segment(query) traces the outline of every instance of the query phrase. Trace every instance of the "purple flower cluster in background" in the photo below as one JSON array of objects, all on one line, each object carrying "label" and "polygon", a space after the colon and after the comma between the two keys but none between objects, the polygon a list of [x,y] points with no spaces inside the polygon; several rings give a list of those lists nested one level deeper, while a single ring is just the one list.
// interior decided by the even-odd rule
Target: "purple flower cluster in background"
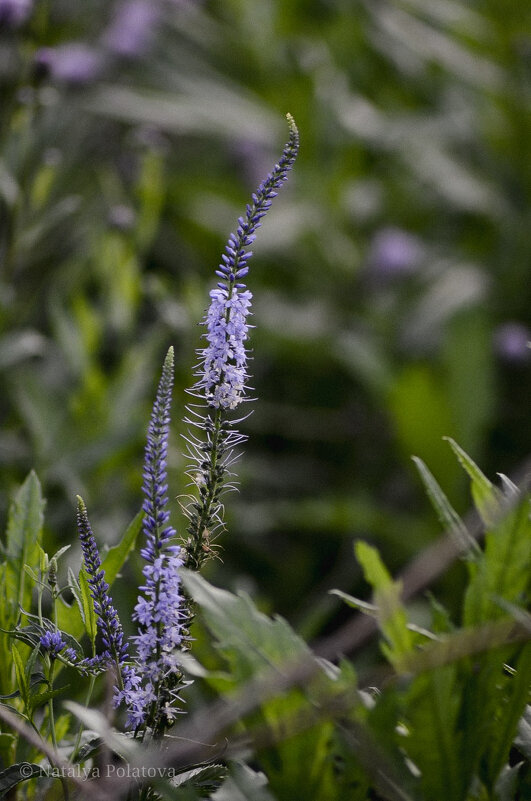
[{"label": "purple flower cluster in background", "polygon": [[44,77],[49,75],[54,79],[62,83],[76,85],[81,85],[89,83],[99,76],[104,66],[104,60],[101,53],[83,42],[72,42],[53,48],[42,48],[36,52],[34,63],[35,69],[38,74]]},{"label": "purple flower cluster in background", "polygon": [[297,128],[291,115],[287,115],[290,128],[290,136],[280,160],[252,196],[252,203],[247,205],[245,217],[240,217],[236,234],[231,233],[216,274],[222,279],[210,294],[211,304],[205,319],[207,347],[199,351],[200,363],[196,374],[199,379],[192,389],[193,394],[204,397],[210,407],[234,409],[244,398],[247,375],[245,342],[249,336],[246,318],[249,314],[252,296],[242,281],[249,269],[247,263],[252,254],[248,248],[255,239],[255,232],[270,207],[278,189],[286,180],[298,153],[299,139]]},{"label": "purple flower cluster in background", "polygon": [[105,574],[101,567],[101,560],[95,539],[89,522],[85,505],[82,499],[78,496],[78,508],[77,517],[78,531],[85,565],[97,620],[97,625],[102,638],[103,652],[94,659],[84,660],[84,666],[89,667],[102,666],[114,662],[118,674],[127,655],[127,645],[124,641],[123,632],[116,610],[108,593],[109,586],[105,579]]},{"label": "purple flower cluster in background", "polygon": [[32,11],[33,5],[32,0],[0,0],[0,28],[15,29],[21,26],[29,17]]},{"label": "purple flower cluster in background", "polygon": [[140,56],[147,51],[151,43],[155,27],[160,17],[160,11],[154,0],[127,0],[119,4],[109,26],[103,34],[103,44],[113,53],[118,56],[131,58]]},{"label": "purple flower cluster in background", "polygon": [[495,350],[499,357],[506,362],[515,364],[528,362],[531,358],[531,330],[523,324],[516,322],[508,322],[499,326],[494,335],[494,344]]},{"label": "purple flower cluster in background", "polygon": [[423,254],[423,249],[420,241],[414,236],[396,227],[386,227],[377,232],[371,244],[368,257],[368,268],[373,278],[386,280],[404,277],[414,273],[418,266]]},{"label": "purple flower cluster in background", "polygon": [[149,425],[145,457],[143,490],[145,498],[143,508],[145,513],[143,526],[146,542],[141,554],[147,563],[143,570],[145,581],[132,617],[138,622],[138,635],[133,638],[136,644],[136,656],[134,665],[123,669],[124,687],[116,692],[115,705],[124,702],[128,710],[127,725],[134,730],[149,723],[153,729],[164,727],[171,723],[177,713],[181,675],[176,649],[183,643],[183,623],[185,615],[180,587],[179,569],[182,564],[179,546],[169,544],[176,532],[169,523],[166,472],[171,396],[173,384],[173,351],[171,347],[166,357]]}]

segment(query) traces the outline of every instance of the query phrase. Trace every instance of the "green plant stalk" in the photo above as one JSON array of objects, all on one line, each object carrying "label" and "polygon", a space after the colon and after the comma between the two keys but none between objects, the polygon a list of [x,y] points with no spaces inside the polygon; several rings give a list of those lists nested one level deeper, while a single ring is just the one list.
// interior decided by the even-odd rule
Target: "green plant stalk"
[{"label": "green plant stalk", "polygon": [[192,539],[186,555],[185,567],[190,569],[199,570],[209,553],[208,546],[204,536],[213,506],[222,482],[222,473],[219,468],[219,447],[222,430],[222,408],[217,408],[213,419],[212,442],[210,452],[210,464],[207,484],[209,488],[205,496],[199,500],[200,511],[197,517],[187,529]]}]

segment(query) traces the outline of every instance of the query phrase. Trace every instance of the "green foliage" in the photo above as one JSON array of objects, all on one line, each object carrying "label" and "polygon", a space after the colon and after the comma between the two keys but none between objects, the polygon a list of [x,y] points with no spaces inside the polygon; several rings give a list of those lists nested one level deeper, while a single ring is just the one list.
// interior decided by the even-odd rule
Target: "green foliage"
[{"label": "green foliage", "polygon": [[31,472],[15,496],[11,505],[7,524],[6,541],[5,604],[9,610],[8,614],[11,621],[18,616],[21,608],[26,610],[30,606],[32,589],[26,576],[25,565],[33,565],[36,561],[42,533],[44,502],[42,498],[40,483],[35,473]]},{"label": "green foliage", "polygon": [[[264,734],[271,745],[260,749],[259,755],[274,796],[296,799],[311,798],[317,801],[324,801],[354,785],[350,770],[337,772],[334,760],[339,748],[338,738],[327,712],[326,698],[332,699],[348,689],[351,696],[350,703],[357,703],[353,675],[318,665],[310,649],[282,618],[270,619],[259,611],[247,595],[237,596],[208,584],[202,577],[189,571],[184,571],[183,582],[200,609],[215,645],[229,664],[230,672],[222,682],[214,673],[208,682],[227,693],[251,680],[258,681],[267,677],[274,687],[276,677],[280,683],[288,671],[302,665],[309,666],[312,679],[301,689],[293,688],[266,698],[259,706],[259,712],[248,717],[247,726]],[[222,799],[235,782],[241,795],[242,789],[235,775],[228,786],[219,791]],[[239,781],[246,788],[248,781],[240,768]],[[264,790],[255,797],[267,799],[267,794]],[[316,710],[320,711],[312,726],[311,722]]]},{"label": "green foliage", "polygon": [[362,567],[366,580],[372,587],[374,591],[374,599],[379,625],[387,642],[382,645],[383,653],[398,671],[403,660],[408,657],[413,648],[413,638],[407,626],[407,617],[400,601],[401,586],[393,581],[381,560],[377,551],[366,543],[358,541],[355,546],[355,554]]}]

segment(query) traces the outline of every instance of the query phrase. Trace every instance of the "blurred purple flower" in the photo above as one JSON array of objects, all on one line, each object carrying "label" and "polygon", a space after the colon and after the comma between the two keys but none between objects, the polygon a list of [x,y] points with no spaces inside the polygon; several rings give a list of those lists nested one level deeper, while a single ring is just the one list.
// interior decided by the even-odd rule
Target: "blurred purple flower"
[{"label": "blurred purple flower", "polygon": [[370,247],[368,259],[369,269],[374,276],[385,278],[392,278],[405,276],[415,272],[422,256],[423,250],[421,243],[416,237],[398,228],[388,227],[380,230],[375,236]]},{"label": "blurred purple flower", "polygon": [[55,48],[41,48],[35,55],[35,67],[42,74],[49,74],[53,78],[62,82],[76,85],[92,82],[99,74],[103,66],[103,56],[94,49],[83,43],[72,42]]},{"label": "blurred purple flower", "polygon": [[119,56],[126,57],[133,57],[142,55],[150,46],[154,28],[159,19],[159,11],[152,1],[140,0],[127,0],[120,4],[109,26],[103,34],[103,43],[110,51]]},{"label": "blurred purple flower", "polygon": [[111,208],[108,215],[108,222],[110,226],[119,230],[130,230],[135,226],[136,216],[134,210],[130,207],[119,203]]},{"label": "blurred purple flower", "polygon": [[522,363],[531,359],[531,348],[527,345],[531,340],[531,330],[521,323],[515,322],[508,322],[498,327],[494,334],[494,347],[497,354],[506,362],[518,363]]},{"label": "blurred purple flower", "polygon": [[32,0],[0,0],[0,28],[16,28],[24,23],[31,13],[33,4]]}]

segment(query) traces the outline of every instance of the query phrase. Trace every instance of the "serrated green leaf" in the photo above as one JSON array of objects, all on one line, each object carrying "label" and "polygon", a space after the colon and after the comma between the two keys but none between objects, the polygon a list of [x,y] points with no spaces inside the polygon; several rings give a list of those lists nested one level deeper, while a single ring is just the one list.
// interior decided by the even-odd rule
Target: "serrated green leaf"
[{"label": "serrated green leaf", "polygon": [[268,783],[266,777],[263,773],[255,771],[244,764],[233,763],[231,766],[231,775],[215,793],[212,797],[212,801],[274,801],[273,797],[267,788]]},{"label": "serrated green leaf", "polygon": [[31,696],[28,706],[31,711],[32,712],[39,707],[45,704],[51,699],[55,698],[69,688],[68,685],[62,687],[54,690],[47,690],[41,693],[38,693]]},{"label": "serrated green leaf", "polygon": [[242,681],[268,668],[281,665],[301,655],[313,660],[313,655],[304,641],[293,632],[285,620],[279,617],[272,620],[258,610],[247,595],[243,594],[236,596],[229,592],[211,585],[197,573],[187,570],[182,570],[182,578],[185,587],[192,597],[200,606],[206,622],[217,642],[218,647],[231,664],[235,681]]},{"label": "serrated green leaf", "polygon": [[7,555],[6,584],[6,596],[12,602],[13,614],[18,616],[18,605],[28,609],[31,603],[32,587],[26,579],[25,565],[37,569],[39,558],[39,545],[41,537],[44,516],[43,514],[45,503],[43,499],[39,480],[32,470],[12,500],[9,512],[6,539]]},{"label": "serrated green leaf", "polygon": [[450,445],[458,460],[469,476],[471,480],[471,492],[477,511],[486,527],[494,527],[499,519],[500,502],[502,495],[487,478],[475,463],[461,447],[452,439],[452,438],[444,437]]},{"label": "serrated green leaf", "polygon": [[25,665],[25,672],[30,682],[30,684],[35,682],[36,679],[44,678],[43,674],[39,673],[33,674],[33,670],[37,659],[39,654],[39,648],[37,645],[33,650],[28,659]]},{"label": "serrated green leaf", "polygon": [[466,526],[460,517],[454,509],[431,472],[420,458],[413,456],[412,458],[418,470],[428,496],[444,528],[450,532],[454,537],[462,553],[468,553],[477,554],[480,550],[477,542],[470,534]]},{"label": "serrated green leaf", "polygon": [[193,798],[210,798],[227,776],[228,770],[226,766],[221,764],[210,764],[191,769],[179,774],[171,779],[168,783],[161,783],[157,786],[157,790],[165,797],[163,790],[165,786],[169,791],[167,798],[177,801],[183,796],[183,790],[193,789]]},{"label": "serrated green leaf", "polygon": [[485,781],[489,788],[496,784],[497,779],[509,757],[509,753],[518,730],[518,725],[525,711],[529,693],[529,677],[531,670],[531,645],[527,644],[523,649],[517,660],[513,664],[515,669],[512,678],[507,681],[503,699],[503,714],[501,714],[490,732],[488,754],[485,760]]},{"label": "serrated green leaf", "polygon": [[83,745],[75,755],[72,761],[76,763],[81,763],[94,756],[99,753],[104,742],[103,738],[99,737],[93,738]]},{"label": "serrated green leaf", "polygon": [[[333,725],[324,709],[323,716],[314,726],[301,731],[297,722],[300,715],[308,715],[322,704],[323,685],[331,692],[338,689],[339,682],[329,675],[318,661],[319,669],[313,679],[303,690],[296,688],[264,701],[257,712],[252,714],[246,724],[264,726],[270,731],[272,746],[260,752],[260,761],[269,779],[273,793],[281,788],[285,798],[293,797],[310,798],[314,801],[327,801],[334,785],[333,763],[330,752],[330,747]],[[182,570],[182,578],[186,589],[200,608],[201,613],[218,649],[229,663],[233,686],[244,683],[250,679],[278,673],[279,677],[283,676],[287,667],[295,661],[313,662],[316,658],[307,645],[281,617],[271,619],[258,610],[249,597],[243,594],[237,596],[227,591],[212,586],[196,572]]]},{"label": "serrated green leaf", "polygon": [[402,660],[411,652],[414,644],[412,634],[409,630],[407,618],[401,599],[401,588],[400,583],[394,582],[382,562],[376,549],[361,540],[355,543],[355,553],[364,573],[365,579],[373,588],[375,604],[377,608],[377,615],[380,628],[388,643],[382,645],[382,649],[389,661],[399,670]]},{"label": "serrated green leaf", "polygon": [[463,736],[460,730],[459,717],[461,698],[461,689],[457,682],[457,671],[455,665],[448,665],[428,672],[417,677],[407,694],[405,719],[408,735],[404,742],[408,755],[421,773],[420,779],[423,790],[423,798],[429,799],[438,797],[441,788],[445,788],[446,797],[455,801],[464,801],[465,793],[471,777],[465,770],[463,750]]},{"label": "serrated green leaf", "polygon": [[43,771],[41,767],[33,763],[25,762],[20,762],[0,772],[0,798],[4,798],[6,794],[20,783],[29,779],[42,775]]},{"label": "serrated green leaf", "polygon": [[529,566],[531,559],[531,523],[527,498],[523,498],[519,505],[506,513],[491,530],[486,532],[483,556],[477,563],[471,565],[471,577],[465,597],[463,618],[465,625],[476,625],[503,616],[503,611],[496,598],[501,598],[507,603],[519,603],[528,591],[531,581]]}]

